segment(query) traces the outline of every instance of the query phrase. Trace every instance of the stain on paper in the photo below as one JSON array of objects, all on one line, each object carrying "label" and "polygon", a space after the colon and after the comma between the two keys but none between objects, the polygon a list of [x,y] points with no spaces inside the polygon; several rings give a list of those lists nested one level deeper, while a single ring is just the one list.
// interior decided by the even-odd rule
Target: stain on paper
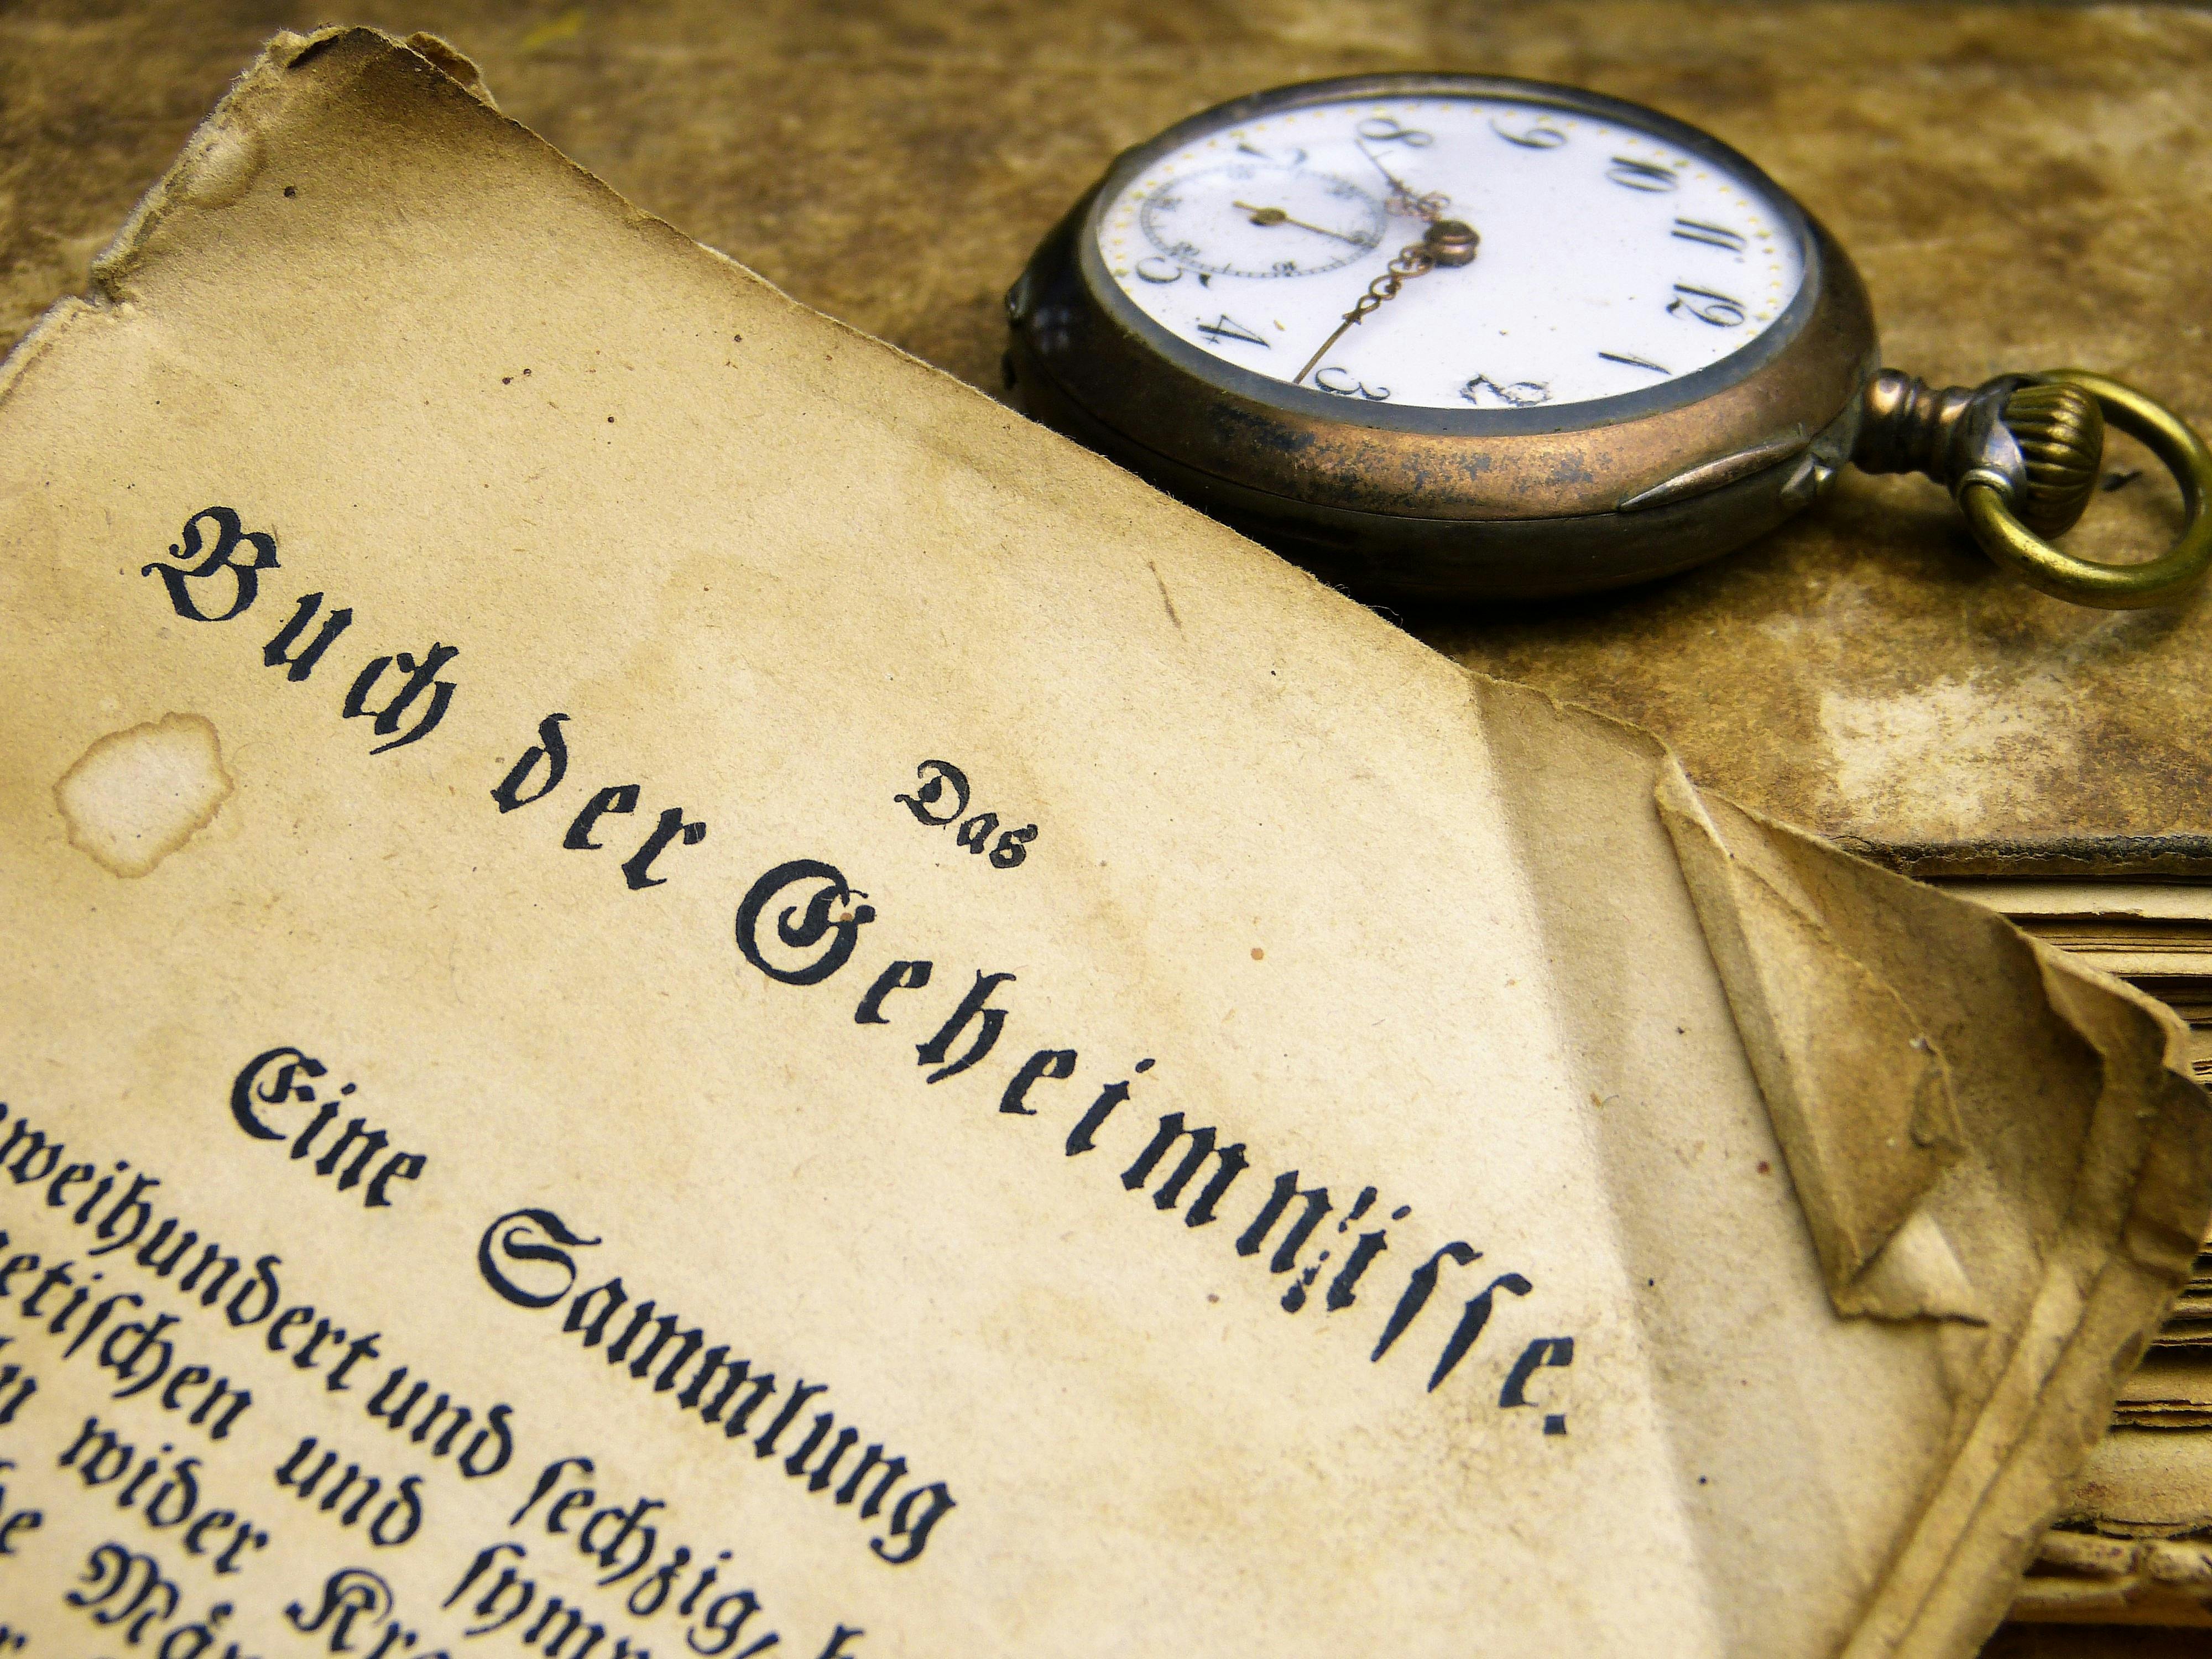
[{"label": "stain on paper", "polygon": [[213,133],[194,157],[179,185],[179,199],[198,208],[212,210],[229,207],[245,198],[266,162],[266,149],[258,133],[251,125],[239,120]]},{"label": "stain on paper", "polygon": [[68,826],[68,841],[111,872],[126,878],[142,878],[212,821],[234,786],[222,763],[217,732],[210,721],[199,714],[172,713],[155,721],[112,733],[94,742],[54,786],[55,802]]}]

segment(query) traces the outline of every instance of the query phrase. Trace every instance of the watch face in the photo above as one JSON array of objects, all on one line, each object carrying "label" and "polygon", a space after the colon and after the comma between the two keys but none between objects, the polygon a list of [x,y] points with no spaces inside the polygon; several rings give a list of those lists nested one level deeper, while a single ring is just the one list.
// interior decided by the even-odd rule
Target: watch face
[{"label": "watch face", "polygon": [[1806,229],[1793,204],[1747,162],[1687,127],[1607,99],[1485,89],[1459,95],[1426,81],[1403,95],[1297,88],[1197,118],[1148,147],[1102,198],[1091,222],[1097,264],[1121,296],[1151,322],[1229,373],[1333,395],[1353,410],[1543,411],[1674,392],[1784,326],[1807,279]]}]

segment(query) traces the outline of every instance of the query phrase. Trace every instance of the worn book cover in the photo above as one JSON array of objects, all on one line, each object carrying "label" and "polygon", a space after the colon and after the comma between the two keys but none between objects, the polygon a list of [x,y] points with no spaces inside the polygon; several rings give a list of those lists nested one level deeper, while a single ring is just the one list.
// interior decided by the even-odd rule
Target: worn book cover
[{"label": "worn book cover", "polygon": [[957,1653],[1964,1655],[1988,1632],[2190,1268],[2212,1192],[2212,1123],[2172,1013],[1969,907],[1700,793],[1644,734],[1460,670],[1293,569],[937,373],[809,311],[626,203],[499,113],[449,50],[343,29],[276,41],[0,381],[0,629],[9,662],[0,748],[0,1638],[27,1652],[895,1656]]}]

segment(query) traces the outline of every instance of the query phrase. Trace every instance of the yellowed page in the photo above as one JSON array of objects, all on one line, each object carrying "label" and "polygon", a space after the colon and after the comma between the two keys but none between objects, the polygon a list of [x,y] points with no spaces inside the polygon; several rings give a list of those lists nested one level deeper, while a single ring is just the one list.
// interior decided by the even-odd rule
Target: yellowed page
[{"label": "yellowed page", "polygon": [[[1291,568],[945,378],[804,309],[611,195],[415,51],[362,31],[276,42],[102,261],[94,298],[58,309],[11,361],[0,404],[0,631],[10,671],[0,726],[0,1618],[35,1651],[723,1656],[1966,1653],[1988,1626],[2204,1229],[2208,1127],[2170,1016],[2044,957],[1999,921],[1694,796],[1648,739],[1460,672]],[[1898,1057],[1938,1054],[1942,1145],[1861,1183],[1848,1146],[1889,1132]],[[1778,1011],[1880,982],[1883,1015],[1842,1059]]]}]

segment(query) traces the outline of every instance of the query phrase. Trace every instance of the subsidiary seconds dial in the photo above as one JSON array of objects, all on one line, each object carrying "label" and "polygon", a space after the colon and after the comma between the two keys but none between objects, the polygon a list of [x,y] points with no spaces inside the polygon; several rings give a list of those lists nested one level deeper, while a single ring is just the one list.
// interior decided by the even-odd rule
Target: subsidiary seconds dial
[{"label": "subsidiary seconds dial", "polygon": [[1174,284],[1184,272],[1245,278],[1279,278],[1334,270],[1374,254],[1386,232],[1387,213],[1376,196],[1344,179],[1306,167],[1302,151],[1272,157],[1247,143],[1240,146],[1243,157],[1225,166],[1201,167],[1165,182],[1141,199],[1136,212],[1149,251],[1135,263],[1138,283],[1156,287]]},{"label": "subsidiary seconds dial", "polygon": [[[1440,409],[1505,409],[1567,404],[1651,389],[1708,367],[1754,340],[1787,309],[1803,277],[1803,258],[1788,215],[1753,179],[1629,124],[1504,97],[1369,96],[1315,103],[1238,122],[1169,150],[1123,185],[1097,221],[1099,252],[1116,284],[1146,316],[1188,343],[1245,371],[1355,399]],[[1462,264],[1423,262],[1438,225],[1472,228],[1480,256]]]}]

